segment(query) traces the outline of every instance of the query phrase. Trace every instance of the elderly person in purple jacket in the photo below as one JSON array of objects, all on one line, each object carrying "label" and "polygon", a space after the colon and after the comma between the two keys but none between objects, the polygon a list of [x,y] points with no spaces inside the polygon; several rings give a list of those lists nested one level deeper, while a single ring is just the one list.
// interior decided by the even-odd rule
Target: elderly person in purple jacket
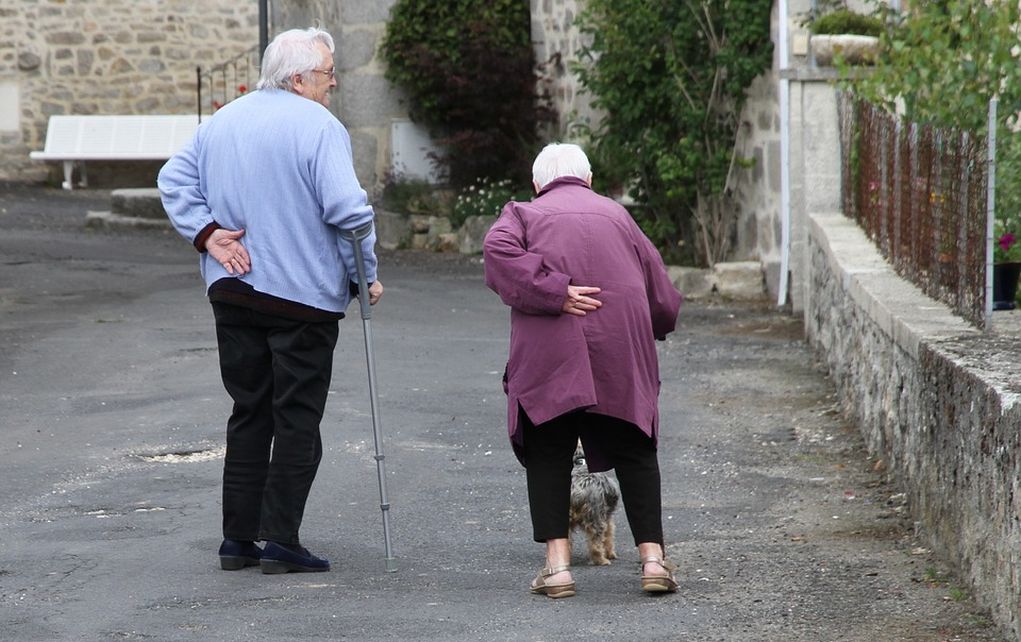
[{"label": "elderly person in purple jacket", "polygon": [[590,163],[577,145],[553,144],[542,150],[533,164],[533,184],[538,195],[531,203],[509,202],[485,238],[484,251],[486,282],[511,309],[511,344],[504,385],[508,396],[508,426],[513,449],[525,467],[534,540],[546,544],[546,564],[530,586],[532,592],[560,598],[575,595],[575,584],[570,572],[569,509],[573,453],[580,438],[591,472],[615,469],[629,522],[642,565],[642,588],[649,592],[675,592],[674,566],[664,557],[659,466],[657,458],[659,376],[654,339],[662,339],[675,328],[681,297],[668,277],[659,253],[621,205],[592,191]]}]

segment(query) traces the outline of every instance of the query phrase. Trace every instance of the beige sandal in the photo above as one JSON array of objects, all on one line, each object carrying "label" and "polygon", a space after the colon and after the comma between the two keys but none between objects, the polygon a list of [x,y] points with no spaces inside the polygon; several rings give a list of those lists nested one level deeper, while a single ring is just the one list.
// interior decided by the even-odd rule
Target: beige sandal
[{"label": "beige sandal", "polygon": [[575,581],[555,584],[547,583],[546,579],[560,572],[569,571],[570,567],[568,564],[555,567],[551,567],[547,566],[541,569],[536,577],[530,585],[531,592],[537,594],[542,594],[554,599],[561,598],[570,597],[575,595]]},{"label": "beige sandal", "polygon": [[[678,584],[673,573],[677,568],[672,562],[656,556],[650,556],[641,559],[642,571],[641,583],[643,591],[651,593],[677,592]],[[644,575],[644,565],[647,563],[657,563],[669,572],[667,575]]]}]

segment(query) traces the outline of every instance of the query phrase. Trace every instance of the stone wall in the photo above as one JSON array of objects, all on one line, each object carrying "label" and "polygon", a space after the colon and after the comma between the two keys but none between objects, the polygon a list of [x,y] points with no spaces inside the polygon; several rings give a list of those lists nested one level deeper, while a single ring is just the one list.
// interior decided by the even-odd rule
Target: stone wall
[{"label": "stone wall", "polygon": [[[258,7],[256,2],[168,0],[5,0],[0,9],[0,180],[41,180],[50,171],[46,164],[29,160],[28,152],[42,148],[50,114],[184,114],[196,111],[195,66],[221,62],[258,43]],[[90,181],[100,175],[90,168]]]},{"label": "stone wall", "polygon": [[[766,266],[777,265],[773,272],[779,271],[781,238],[779,221],[781,172],[780,157],[780,125],[777,90],[777,75],[771,70],[754,81],[748,92],[748,98],[740,119],[741,127],[736,141],[737,155],[751,163],[750,167],[736,169],[733,179],[733,193],[737,218],[735,241],[730,254],[736,260],[758,260]],[[771,291],[775,291],[776,275],[771,277]]]},{"label": "stone wall", "polygon": [[306,28],[317,22],[334,36],[336,47],[335,58],[338,86],[330,108],[351,133],[356,173],[364,188],[371,191],[383,181],[390,164],[390,138],[392,121],[407,119],[407,110],[401,103],[401,95],[384,77],[385,67],[378,53],[380,42],[384,35],[391,8],[396,0],[279,0],[272,3],[272,35],[291,28]]},{"label": "stone wall", "polygon": [[977,601],[992,612],[994,620],[1010,639],[1021,639],[1021,583],[1018,576],[1021,560],[1021,401],[1017,385],[1021,372],[1017,344],[1021,331],[1021,313],[1007,314],[994,333],[984,334],[953,315],[947,307],[924,296],[919,289],[900,279],[853,222],[839,214],[812,216],[808,240],[810,258],[809,303],[804,315],[809,341],[829,367],[845,414],[862,432],[870,449],[906,490],[921,536],[941,558],[956,566],[959,576],[972,588]]},{"label": "stone wall", "polygon": [[596,125],[601,114],[591,106],[591,96],[585,92],[576,75],[570,72],[569,65],[579,60],[579,52],[587,42],[575,25],[575,20],[584,6],[584,0],[531,0],[531,34],[537,63],[541,66],[544,85],[551,97],[558,114],[558,121],[552,137],[560,141],[572,140],[572,126],[581,123]]}]

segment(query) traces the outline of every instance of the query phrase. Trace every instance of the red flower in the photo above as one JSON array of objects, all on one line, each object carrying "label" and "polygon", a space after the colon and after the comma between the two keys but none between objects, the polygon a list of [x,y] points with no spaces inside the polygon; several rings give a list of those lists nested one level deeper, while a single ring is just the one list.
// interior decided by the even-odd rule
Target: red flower
[{"label": "red flower", "polygon": [[1010,232],[1007,232],[998,239],[998,243],[1002,251],[1007,252],[1016,241],[1017,240],[1014,234]]},{"label": "red flower", "polygon": [[240,84],[237,89],[240,94],[243,94],[247,92],[247,86],[243,84]]},{"label": "red flower", "polygon": [[223,103],[222,103],[218,101],[213,101],[212,104],[214,110],[217,110],[223,107]]}]

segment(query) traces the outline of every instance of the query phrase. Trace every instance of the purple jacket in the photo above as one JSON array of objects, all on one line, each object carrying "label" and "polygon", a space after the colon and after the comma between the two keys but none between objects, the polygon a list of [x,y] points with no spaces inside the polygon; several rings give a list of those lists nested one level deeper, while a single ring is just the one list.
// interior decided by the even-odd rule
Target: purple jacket
[{"label": "purple jacket", "polygon": [[[511,335],[505,387],[508,397],[508,430],[515,453],[522,460],[523,433],[518,408],[522,408],[535,426],[577,409],[618,418],[634,424],[654,439],[658,439],[658,395],[660,385],[655,341],[674,330],[682,297],[669,280],[659,253],[622,206],[593,192],[581,178],[563,177],[552,182],[530,203],[509,202],[484,239],[485,281],[511,309]],[[560,313],[570,285],[599,287],[602,307],[581,317]],[[586,443],[590,471],[610,468],[605,457]]]}]

